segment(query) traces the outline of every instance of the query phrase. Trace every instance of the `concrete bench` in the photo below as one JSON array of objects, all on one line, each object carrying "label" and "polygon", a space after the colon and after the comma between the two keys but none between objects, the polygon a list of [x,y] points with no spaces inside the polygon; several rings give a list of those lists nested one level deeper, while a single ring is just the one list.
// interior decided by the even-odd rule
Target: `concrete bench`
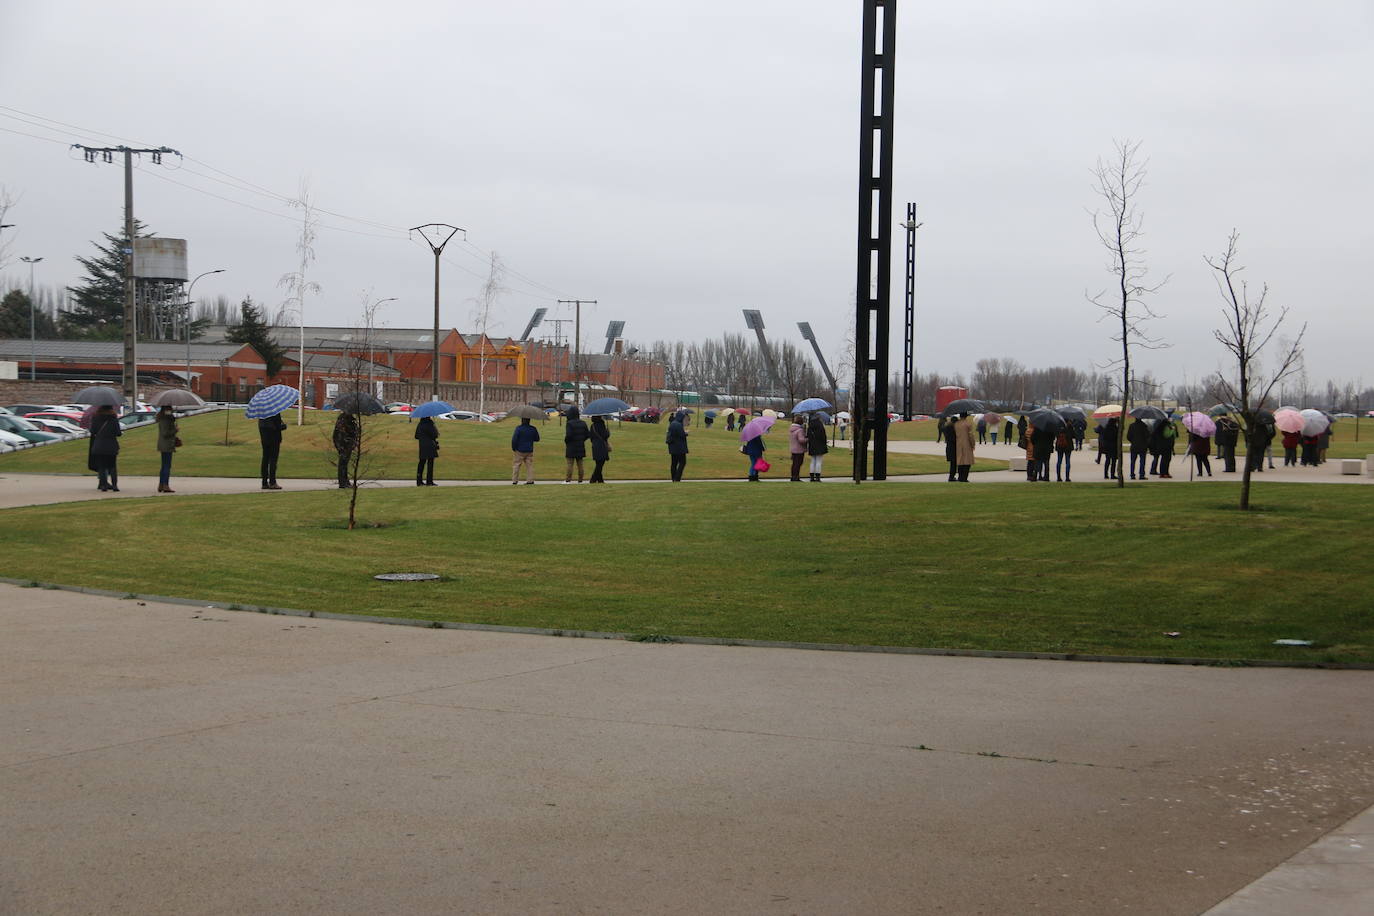
[{"label": "concrete bench", "polygon": [[1027,459],[1023,456],[1015,456],[1009,459],[1009,470],[1013,472],[1025,473],[1027,469]]},{"label": "concrete bench", "polygon": [[1372,476],[1374,476],[1374,453],[1366,456],[1365,463],[1366,461],[1366,471]]},{"label": "concrete bench", "polygon": [[1359,459],[1340,459],[1340,470],[1342,475],[1354,475],[1359,476],[1363,475],[1365,471],[1364,463]]}]

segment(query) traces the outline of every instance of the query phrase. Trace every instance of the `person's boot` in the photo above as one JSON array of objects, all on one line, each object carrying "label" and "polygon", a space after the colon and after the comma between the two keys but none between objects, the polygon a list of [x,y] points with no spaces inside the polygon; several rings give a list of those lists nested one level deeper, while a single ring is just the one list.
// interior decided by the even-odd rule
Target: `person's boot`
[{"label": "person's boot", "polygon": [[424,486],[425,486],[425,484],[422,480],[418,479],[415,481],[417,487]]}]

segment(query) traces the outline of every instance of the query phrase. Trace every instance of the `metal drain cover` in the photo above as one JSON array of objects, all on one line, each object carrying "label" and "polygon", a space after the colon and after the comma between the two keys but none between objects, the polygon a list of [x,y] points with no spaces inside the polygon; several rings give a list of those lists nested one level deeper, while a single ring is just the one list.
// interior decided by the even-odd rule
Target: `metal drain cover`
[{"label": "metal drain cover", "polygon": [[437,580],[441,578],[439,574],[425,573],[387,573],[375,575],[374,579],[385,581],[404,581],[402,582]]}]

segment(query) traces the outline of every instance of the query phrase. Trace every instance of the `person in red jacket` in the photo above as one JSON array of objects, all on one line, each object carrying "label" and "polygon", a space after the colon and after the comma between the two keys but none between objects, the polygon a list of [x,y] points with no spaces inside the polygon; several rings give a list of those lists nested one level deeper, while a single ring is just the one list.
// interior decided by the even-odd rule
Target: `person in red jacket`
[{"label": "person in red jacket", "polygon": [[1296,466],[1298,462],[1297,455],[1297,450],[1301,440],[1300,432],[1284,432],[1282,436],[1282,445],[1284,449],[1284,466]]}]

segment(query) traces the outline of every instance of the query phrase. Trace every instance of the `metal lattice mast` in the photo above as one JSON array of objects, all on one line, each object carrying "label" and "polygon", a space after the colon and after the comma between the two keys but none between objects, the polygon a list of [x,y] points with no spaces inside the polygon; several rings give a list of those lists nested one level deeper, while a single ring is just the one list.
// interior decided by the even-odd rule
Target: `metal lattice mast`
[{"label": "metal lattice mast", "polygon": [[903,224],[906,234],[905,332],[904,341],[902,413],[904,421],[910,421],[913,415],[912,390],[914,371],[914,300],[915,278],[915,231],[923,224],[916,222],[916,203],[907,203],[907,219]]},{"label": "metal lattice mast", "polygon": [[862,33],[861,115],[855,339],[855,380],[850,405],[854,423],[853,476],[857,484],[868,477],[867,445],[871,439],[874,448],[872,474],[874,480],[886,479],[888,379],[890,322],[890,288],[892,201],[893,123],[896,0],[865,0]]}]

